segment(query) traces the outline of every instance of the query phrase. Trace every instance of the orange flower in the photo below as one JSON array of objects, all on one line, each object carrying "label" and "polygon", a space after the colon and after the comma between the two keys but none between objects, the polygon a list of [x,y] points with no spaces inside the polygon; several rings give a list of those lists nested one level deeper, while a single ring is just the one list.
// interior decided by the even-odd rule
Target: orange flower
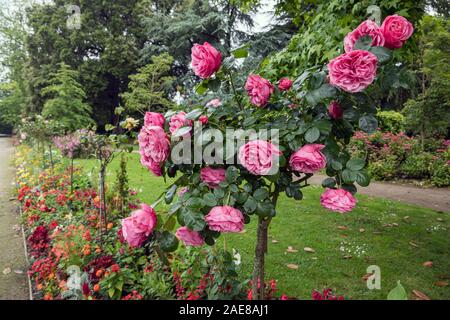
[{"label": "orange flower", "polygon": [[43,289],[43,285],[41,284],[37,284],[36,288],[38,289],[36,290],[40,290],[39,291]]},{"label": "orange flower", "polygon": [[83,249],[83,254],[86,256],[91,254],[91,250],[89,249],[85,249],[84,251]]},{"label": "orange flower", "polygon": [[103,272],[102,268],[101,270],[100,268],[98,271],[97,269],[96,276],[98,278],[100,278],[102,276]]},{"label": "orange flower", "polygon": [[107,224],[107,229],[109,230],[113,228],[113,222],[112,224],[111,222]]},{"label": "orange flower", "polygon": [[44,296],[44,300],[53,300],[53,298],[52,294],[49,293]]},{"label": "orange flower", "polygon": [[100,290],[100,285],[99,284],[95,284],[93,288],[94,293],[95,292],[99,292]]}]

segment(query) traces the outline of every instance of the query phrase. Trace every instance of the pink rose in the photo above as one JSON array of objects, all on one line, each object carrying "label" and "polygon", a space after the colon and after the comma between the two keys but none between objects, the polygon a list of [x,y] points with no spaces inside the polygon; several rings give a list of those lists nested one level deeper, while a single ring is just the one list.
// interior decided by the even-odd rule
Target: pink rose
[{"label": "pink rose", "polygon": [[280,91],[285,91],[289,90],[292,86],[293,82],[288,78],[285,77],[285,78],[280,79],[279,84],[278,82],[278,87]]},{"label": "pink rose", "polygon": [[255,175],[266,175],[270,173],[274,175],[272,168],[277,157],[283,154],[276,146],[271,143],[267,141],[259,140],[255,140],[247,143],[240,148],[238,157],[241,164],[250,172]]},{"label": "pink rose", "polygon": [[349,212],[355,207],[357,201],[351,193],[343,189],[333,189],[327,188],[325,192],[321,196],[320,201],[322,206],[327,209],[338,212],[342,213]]},{"label": "pink rose", "polygon": [[202,236],[198,232],[190,230],[190,229],[184,226],[185,227],[180,227],[176,232],[176,237],[180,240],[187,246],[201,246],[204,244],[204,240]]},{"label": "pink rose", "polygon": [[244,219],[243,215],[239,210],[229,206],[217,206],[212,208],[210,212],[205,216],[205,220],[208,225],[210,230],[221,232],[242,232],[244,225]]},{"label": "pink rose", "polygon": [[206,105],[206,107],[212,107],[216,108],[222,105],[222,104],[221,100],[216,98],[217,99],[213,99],[209,101]]},{"label": "pink rose", "polygon": [[149,169],[154,175],[158,176],[162,176],[162,167],[164,162],[168,157],[170,146],[167,137],[163,131],[157,130],[153,128],[161,128],[159,127],[145,127],[145,130],[141,129],[141,131],[138,137],[140,148],[139,146],[140,160],[141,164]]},{"label": "pink rose", "polygon": [[412,36],[414,29],[412,24],[408,20],[401,16],[396,15],[392,15],[386,17],[381,26],[381,30],[384,36],[385,40],[385,47],[393,49],[401,48],[406,41]]},{"label": "pink rose", "polygon": [[203,115],[199,117],[199,122],[203,124],[201,125],[205,125],[208,124],[209,120],[209,118],[205,115]]},{"label": "pink rose", "polygon": [[182,111],[171,117],[169,124],[169,129],[172,134],[175,134],[178,130],[179,129],[186,126],[192,127],[192,120],[187,119],[186,114],[186,113]]},{"label": "pink rose", "polygon": [[384,36],[380,28],[374,21],[370,20],[366,20],[359,25],[356,29],[349,33],[347,35],[344,40],[344,44],[345,52],[349,52],[353,50],[354,46],[358,39],[362,37],[367,35],[372,37],[372,46],[383,46],[385,42]]},{"label": "pink rose", "polygon": [[374,81],[377,71],[377,57],[373,54],[367,51],[361,50],[356,50],[343,54],[332,60],[328,65],[330,84],[334,86],[338,87],[347,92],[354,93],[362,91]]},{"label": "pink rose", "polygon": [[304,146],[294,153],[292,155],[289,162],[291,168],[295,171],[306,173],[314,173],[326,167],[326,157],[320,151],[326,146],[319,144],[309,144]]},{"label": "pink rose", "polygon": [[200,171],[201,180],[208,185],[208,186],[212,188],[216,188],[219,184],[221,182],[225,180],[225,169],[221,168],[217,169],[214,169],[210,167],[205,167],[207,168],[202,168]]},{"label": "pink rose", "polygon": [[222,57],[220,52],[213,47],[206,41],[203,45],[195,44],[191,50],[192,66],[194,73],[201,78],[204,79],[211,77],[214,73],[220,69]]},{"label": "pink rose", "polygon": [[328,113],[332,119],[336,120],[342,118],[343,115],[343,111],[340,105],[335,101],[334,101],[329,105],[328,109]]},{"label": "pink rose", "polygon": [[251,103],[256,106],[261,107],[265,106],[268,102],[272,93],[274,92],[274,88],[272,84],[267,80],[258,75],[250,75],[247,80],[245,87],[246,91],[247,91],[250,98]]},{"label": "pink rose", "polygon": [[146,204],[142,204],[140,210],[133,212],[131,216],[121,220],[123,238],[127,241],[129,245],[133,247],[137,247],[141,246],[153,231],[157,223],[157,218],[154,209]]},{"label": "pink rose", "polygon": [[170,149],[170,143],[164,130],[164,129],[158,126],[143,126],[138,136],[139,148],[139,152],[141,156],[140,160],[142,165],[146,167],[151,171],[157,176],[161,176],[162,174],[161,167],[169,155]]},{"label": "pink rose", "polygon": [[144,125],[147,126],[155,126],[164,127],[165,121],[165,119],[163,115],[159,113],[153,112],[146,112],[144,118]]}]

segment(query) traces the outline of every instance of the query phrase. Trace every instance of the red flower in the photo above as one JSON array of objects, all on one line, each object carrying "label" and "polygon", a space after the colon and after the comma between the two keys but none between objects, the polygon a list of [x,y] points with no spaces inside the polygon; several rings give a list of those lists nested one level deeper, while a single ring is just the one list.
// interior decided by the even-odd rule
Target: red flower
[{"label": "red flower", "polygon": [[111,266],[111,271],[115,273],[120,272],[120,266],[117,264],[115,264]]}]

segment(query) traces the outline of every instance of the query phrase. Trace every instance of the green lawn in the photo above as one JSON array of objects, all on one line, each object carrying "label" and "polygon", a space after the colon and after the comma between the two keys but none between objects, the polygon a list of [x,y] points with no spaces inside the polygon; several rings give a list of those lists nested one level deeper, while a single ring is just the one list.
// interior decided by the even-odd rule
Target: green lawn
[{"label": "green lawn", "polygon": [[[412,299],[412,290],[419,290],[433,299],[450,299],[450,286],[436,286],[435,282],[448,282],[450,278],[450,238],[448,214],[420,208],[392,201],[359,195],[357,208],[349,214],[339,214],[330,212],[320,207],[319,198],[322,191],[322,187],[311,187],[304,190],[304,200],[298,202],[283,196],[279,201],[278,214],[271,224],[269,235],[269,252],[266,265],[267,277],[278,280],[280,290],[285,294],[309,300],[312,288],[320,289],[331,286],[337,293],[356,299],[384,299],[399,279]],[[131,154],[128,165],[130,185],[140,191],[140,198],[151,204],[165,188],[164,180],[153,176],[139,164],[139,154]],[[227,248],[236,248],[242,255],[242,276],[250,276],[255,239],[255,223],[246,226],[246,232],[242,234],[227,235]],[[378,265],[381,270],[381,290],[368,290],[363,278],[369,265]],[[96,162],[91,160],[77,160],[76,163],[95,173]],[[113,181],[119,162],[115,161],[109,166],[108,181]],[[421,265],[426,261],[433,261],[432,268]],[[297,270],[287,268],[287,264],[299,265]],[[289,245],[299,252],[286,253]],[[304,252],[305,247],[313,248],[315,253]],[[347,229],[341,231],[343,225]]]}]

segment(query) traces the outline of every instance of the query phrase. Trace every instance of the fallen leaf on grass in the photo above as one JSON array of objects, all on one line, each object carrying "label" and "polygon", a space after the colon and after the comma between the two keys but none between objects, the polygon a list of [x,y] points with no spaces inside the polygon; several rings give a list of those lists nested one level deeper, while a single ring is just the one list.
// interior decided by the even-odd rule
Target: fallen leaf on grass
[{"label": "fallen leaf on grass", "polygon": [[434,285],[440,287],[444,287],[448,286],[448,282],[444,281],[438,281],[434,283]]},{"label": "fallen leaf on grass", "polygon": [[364,281],[367,281],[369,278],[370,277],[374,274],[372,273],[368,273],[362,277],[363,282]]},{"label": "fallen leaf on grass", "polygon": [[423,263],[423,266],[426,267],[432,267],[433,266],[433,262],[431,261],[427,261]]},{"label": "fallen leaf on grass", "polygon": [[278,243],[278,241],[274,239],[273,238],[272,243]]},{"label": "fallen leaf on grass", "polygon": [[340,230],[346,230],[349,228],[345,226],[338,226],[337,228]]},{"label": "fallen leaf on grass", "polygon": [[414,247],[419,247],[415,242],[411,241],[410,240],[409,244]]},{"label": "fallen leaf on grass", "polygon": [[22,274],[25,272],[22,270],[17,269],[13,271],[15,272],[13,273],[18,274]]},{"label": "fallen leaf on grass", "polygon": [[418,300],[431,300],[427,295],[419,291],[414,289],[413,291],[412,289],[412,292],[414,295],[417,301]]},{"label": "fallen leaf on grass", "polygon": [[299,268],[298,265],[292,264],[287,264],[286,266],[291,269],[296,270]]},{"label": "fallen leaf on grass", "polygon": [[289,247],[287,248],[286,252],[291,253],[295,253],[299,251],[295,249],[291,246],[287,246]]},{"label": "fallen leaf on grass", "polygon": [[437,218],[437,221],[442,222],[445,220],[441,218]]},{"label": "fallen leaf on grass", "polygon": [[342,257],[345,259],[350,259],[353,257],[351,255],[347,255]]},{"label": "fallen leaf on grass", "polygon": [[398,223],[392,223],[392,226],[397,227],[399,226]]},{"label": "fallen leaf on grass", "polygon": [[361,233],[365,232],[365,229],[364,228],[360,228],[359,231]]},{"label": "fallen leaf on grass", "polygon": [[3,270],[3,274],[6,275],[10,273],[11,273],[11,268],[8,267]]},{"label": "fallen leaf on grass", "polygon": [[305,247],[304,250],[306,252],[311,253],[315,253],[315,250],[309,247]]}]

